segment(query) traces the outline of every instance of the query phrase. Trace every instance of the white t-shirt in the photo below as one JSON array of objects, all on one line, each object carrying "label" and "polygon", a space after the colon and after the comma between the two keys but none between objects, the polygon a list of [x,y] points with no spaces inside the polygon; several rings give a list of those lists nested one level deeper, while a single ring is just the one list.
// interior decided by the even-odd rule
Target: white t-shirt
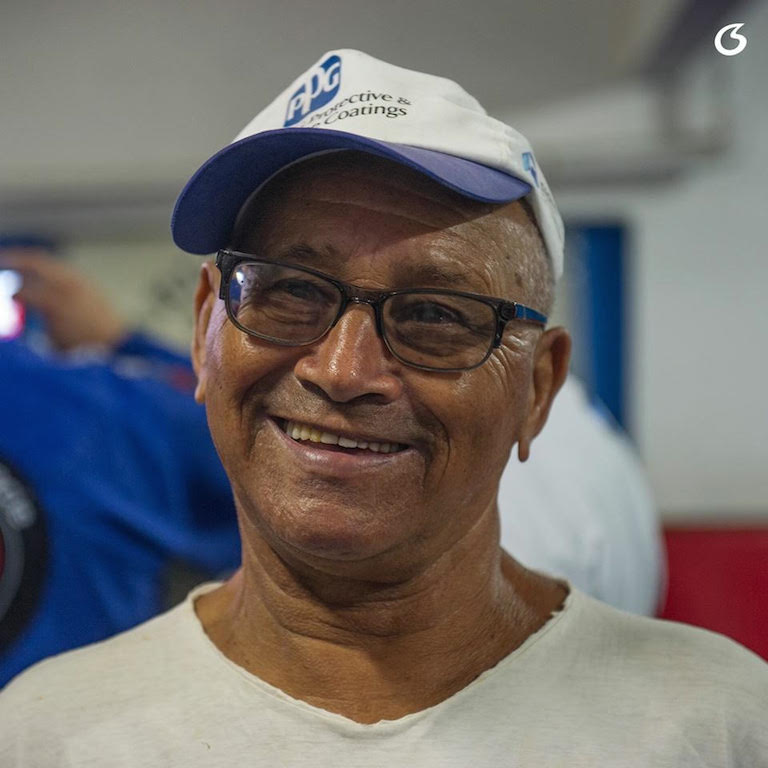
[{"label": "white t-shirt", "polygon": [[563,608],[525,643],[461,691],[437,705],[396,720],[363,725],[292,698],[231,662],[209,641],[193,610],[192,599],[214,585],[204,585],[173,610],[110,640],[44,661],[21,675],[0,694],[0,765],[4,768],[122,768],[198,767],[379,768],[406,766],[430,768],[522,768],[634,766],[638,768],[732,767],[757,768],[768,766],[768,666],[755,655],[725,638],[703,630],[622,613],[573,588]]},{"label": "white t-shirt", "polygon": [[579,380],[570,375],[555,399],[546,425],[533,443],[529,460],[521,465],[514,449],[502,476],[498,496],[502,546],[525,566],[566,578],[583,591],[620,609],[652,616],[657,611],[665,571],[659,518],[647,475],[625,435],[594,410]]}]

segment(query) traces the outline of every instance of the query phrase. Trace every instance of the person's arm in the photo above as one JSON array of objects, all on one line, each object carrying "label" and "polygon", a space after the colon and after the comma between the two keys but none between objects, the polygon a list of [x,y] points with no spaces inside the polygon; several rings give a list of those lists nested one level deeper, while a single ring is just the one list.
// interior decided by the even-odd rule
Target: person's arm
[{"label": "person's arm", "polygon": [[67,351],[82,346],[101,346],[112,350],[129,334],[125,323],[104,294],[72,265],[49,255],[44,250],[28,248],[16,248],[0,252],[0,266],[17,271],[21,275],[22,285],[16,297],[31,309],[39,313],[43,319],[52,346],[59,351]]},{"label": "person's arm", "polygon": [[140,331],[130,330],[113,349],[115,357],[138,357],[162,364],[174,366],[182,366],[191,371],[191,362],[188,356],[171,349],[158,340]]},{"label": "person's arm", "polygon": [[188,357],[175,351],[144,333],[129,327],[103,292],[74,266],[39,249],[17,248],[0,252],[0,265],[18,272],[22,278],[22,286],[16,297],[42,317],[52,347],[59,352],[70,352],[84,347],[101,349],[108,357],[140,359],[158,366],[148,374],[154,377],[177,379],[180,375],[179,368],[191,374],[191,364]]}]

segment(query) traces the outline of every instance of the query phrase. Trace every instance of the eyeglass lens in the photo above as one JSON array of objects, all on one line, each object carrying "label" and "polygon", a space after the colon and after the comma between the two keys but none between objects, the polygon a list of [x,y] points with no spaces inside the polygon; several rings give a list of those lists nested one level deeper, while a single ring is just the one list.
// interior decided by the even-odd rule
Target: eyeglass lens
[{"label": "eyeglass lens", "polygon": [[[496,315],[491,306],[475,299],[447,294],[409,292],[388,297],[382,306],[382,321],[385,338],[391,350],[405,362],[438,369],[467,368],[476,365],[484,359],[492,343],[496,327]],[[229,308],[238,324],[258,336],[288,345],[309,343],[321,337],[330,327],[337,315],[343,299],[341,291],[332,283],[321,277],[299,269],[268,263],[239,263],[233,271],[229,285]]]}]

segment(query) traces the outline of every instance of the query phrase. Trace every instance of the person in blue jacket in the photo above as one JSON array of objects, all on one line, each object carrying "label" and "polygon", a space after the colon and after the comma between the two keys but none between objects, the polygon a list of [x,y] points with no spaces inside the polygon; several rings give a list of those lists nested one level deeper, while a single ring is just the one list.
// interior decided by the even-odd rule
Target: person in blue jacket
[{"label": "person in blue jacket", "polygon": [[[191,397],[192,375],[189,360],[142,334],[128,331],[106,299],[72,267],[43,253],[0,252],[0,265],[21,272],[23,287],[18,297],[42,316],[53,349],[43,355],[19,339],[0,343],[0,686],[38,659],[108,637],[149,618],[164,608],[170,565],[181,562],[211,577],[236,568],[241,554],[229,486],[208,434],[204,413]],[[71,354],[87,345],[90,354]]]}]

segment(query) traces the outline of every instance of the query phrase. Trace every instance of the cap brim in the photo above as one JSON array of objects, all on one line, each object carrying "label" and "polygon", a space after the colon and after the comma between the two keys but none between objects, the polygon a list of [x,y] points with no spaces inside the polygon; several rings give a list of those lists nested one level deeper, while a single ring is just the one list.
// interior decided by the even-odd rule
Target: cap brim
[{"label": "cap brim", "polygon": [[174,242],[183,250],[197,254],[208,254],[227,246],[239,211],[252,193],[281,169],[302,159],[322,152],[338,150],[357,150],[388,158],[421,172],[443,185],[467,197],[485,202],[502,203],[520,199],[532,190],[528,183],[501,171],[458,157],[435,151],[369,139],[355,134],[322,129],[288,128],[259,133],[229,145],[208,160],[191,178],[178,197],[172,218],[171,227]]}]

